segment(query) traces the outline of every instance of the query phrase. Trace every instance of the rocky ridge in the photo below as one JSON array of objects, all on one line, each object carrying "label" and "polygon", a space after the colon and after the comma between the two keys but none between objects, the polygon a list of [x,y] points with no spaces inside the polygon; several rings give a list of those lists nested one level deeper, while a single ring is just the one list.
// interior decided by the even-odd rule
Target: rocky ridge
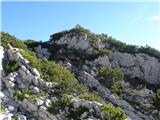
[{"label": "rocky ridge", "polygon": [[[85,107],[84,111],[82,111],[78,118],[71,118],[73,119],[88,120],[105,120],[104,112],[102,112],[102,106],[106,103],[111,103],[115,106],[118,106],[124,110],[128,120],[158,120],[160,116],[159,108],[155,105],[154,100],[155,96],[157,95],[156,90],[160,88],[160,62],[158,58],[141,52],[131,53],[127,52],[120,52],[117,48],[112,46],[107,40],[110,38],[94,34],[89,32],[80,26],[80,27],[71,29],[70,31],[63,32],[58,33],[58,36],[51,37],[50,41],[34,44],[34,42],[28,45],[28,49],[34,51],[40,59],[47,59],[51,61],[56,61],[60,65],[72,72],[76,78],[78,82],[86,86],[94,93],[101,97],[102,102],[94,101],[83,99],[76,95],[72,95],[62,94],[62,100],[70,98],[70,102],[66,104],[64,108],[53,114],[50,112],[54,112],[52,106],[50,110],[51,103],[60,99],[55,93],[49,94],[45,91],[54,90],[61,87],[59,82],[47,82],[41,78],[41,73],[30,65],[30,61],[24,58],[20,53],[21,49],[13,48],[10,44],[8,48],[1,48],[3,61],[17,61],[19,64],[19,68],[15,71],[12,72],[7,75],[2,69],[1,77],[2,81],[1,88],[1,103],[8,109],[2,115],[9,118],[16,115],[20,120],[20,118],[24,119],[57,120],[71,119],[70,117],[72,115],[81,107]],[[116,85],[116,90],[118,89],[119,95],[114,93],[111,88],[106,87],[107,82],[102,82],[100,78],[107,79],[112,79],[108,77],[111,73],[101,77],[99,69],[102,67],[110,70],[117,67],[117,65],[124,74],[124,79],[118,82],[118,87]],[[18,99],[19,90],[26,95],[23,100]],[[33,92],[31,97],[26,94],[26,90],[30,95],[30,90]],[[33,99],[36,94],[37,98]]]}]

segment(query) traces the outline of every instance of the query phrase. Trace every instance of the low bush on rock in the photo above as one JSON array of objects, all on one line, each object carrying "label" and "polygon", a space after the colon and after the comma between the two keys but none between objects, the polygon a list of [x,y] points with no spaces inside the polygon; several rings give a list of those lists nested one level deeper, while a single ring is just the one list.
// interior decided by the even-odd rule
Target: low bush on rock
[{"label": "low bush on rock", "polygon": [[[81,115],[85,112],[87,112],[88,114],[89,109],[87,107],[83,106],[79,106],[76,110],[72,110],[69,112],[71,113],[66,116],[70,119],[78,120],[82,120],[81,117]],[[87,117],[87,116],[86,115],[86,117]],[[83,117],[83,119],[84,119],[84,118]]]},{"label": "low bush on rock", "polygon": [[13,115],[15,116],[12,116],[11,120],[19,120],[18,115]]},{"label": "low bush on rock", "polygon": [[120,81],[123,80],[124,76],[124,74],[119,67],[112,68],[110,67],[106,68],[104,67],[100,67],[99,70],[99,74],[100,82],[105,86],[110,89],[111,89],[112,92],[118,95],[120,95],[121,90],[121,86]]},{"label": "low bush on rock", "polygon": [[52,101],[50,107],[48,109],[49,112],[53,114],[55,114],[59,113],[59,110],[64,110],[66,106],[67,107],[70,108],[72,106],[71,99],[71,98],[66,96],[66,97],[61,98],[55,101]]},{"label": "low bush on rock", "polygon": [[70,71],[59,65],[52,61],[48,61],[47,59],[43,59],[43,60],[37,58],[35,54],[31,52],[26,50],[22,50],[21,53],[27,60],[29,60],[31,65],[36,68],[37,68],[39,72],[40,70],[41,76],[45,81],[50,82],[59,82],[60,84],[59,89],[58,87],[58,92],[64,94],[62,93],[70,94],[74,93],[78,94],[82,94],[88,92],[89,92],[86,86],[83,85],[78,83],[78,82],[72,73],[70,73]]},{"label": "low bush on rock", "polygon": [[149,55],[157,58],[160,59],[160,51],[159,51],[155,49],[150,47],[151,46],[146,45],[145,47],[141,46],[141,47],[133,45],[127,45],[127,44],[117,40],[111,37],[108,37],[107,42],[113,47],[114,47],[121,52],[126,53],[124,52],[133,54],[138,53],[145,53]]},{"label": "low bush on rock", "polygon": [[8,45],[8,43],[12,45],[14,47],[18,48],[27,49],[27,47],[24,43],[24,42],[16,38],[16,37],[4,32],[1,32],[1,44],[5,49]]},{"label": "low bush on rock", "polygon": [[114,107],[112,104],[108,103],[110,104],[106,104],[101,107],[101,109],[104,114],[104,119],[107,120],[125,120],[127,117],[123,110],[119,107]]},{"label": "low bush on rock", "polygon": [[86,93],[81,95],[80,94],[79,98],[91,101],[95,101],[100,102],[102,101],[100,97],[92,93],[88,93],[90,94]]},{"label": "low bush on rock", "polygon": [[106,48],[102,48],[104,49],[100,49],[99,52],[99,53],[104,54],[108,56],[109,60],[112,60],[112,54],[111,50],[110,50]]},{"label": "low bush on rock", "polygon": [[46,93],[42,91],[38,93],[36,93],[36,94],[32,92],[34,91],[30,88],[25,88],[27,89],[17,90],[14,94],[14,98],[15,96],[18,100],[23,101],[25,98],[30,101],[33,102],[37,99],[35,98],[39,98],[42,97],[46,95]]},{"label": "low bush on rock", "polygon": [[65,111],[67,114],[68,112],[67,117],[68,119],[81,120],[80,118],[81,116],[84,112],[88,112],[89,110],[87,107],[83,106],[79,106],[79,107],[75,109],[73,106],[73,103],[71,101],[71,97],[67,96],[66,96],[64,97],[63,97],[55,101],[52,101],[50,107],[48,109],[49,112],[53,114],[57,114],[61,111]]},{"label": "low bush on rock", "polygon": [[0,113],[5,112],[6,111],[4,105],[0,104]]},{"label": "low bush on rock", "polygon": [[156,92],[156,94],[153,99],[154,104],[158,110],[159,108],[160,110],[160,89],[157,89]]},{"label": "low bush on rock", "polygon": [[11,73],[12,72],[17,71],[20,67],[19,63],[15,61],[5,61],[3,65],[3,67],[5,71],[5,72],[7,75]]}]

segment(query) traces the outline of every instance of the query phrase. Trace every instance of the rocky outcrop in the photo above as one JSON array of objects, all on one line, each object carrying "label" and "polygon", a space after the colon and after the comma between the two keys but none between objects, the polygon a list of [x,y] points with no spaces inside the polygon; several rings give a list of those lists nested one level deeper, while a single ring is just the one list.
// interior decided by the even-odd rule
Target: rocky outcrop
[{"label": "rocky outcrop", "polygon": [[135,78],[139,79],[144,80],[145,83],[152,85],[160,85],[160,62],[156,58],[148,56],[148,55],[140,53],[133,55],[126,53],[122,53],[117,52],[113,53],[113,58],[112,65],[114,66],[119,65],[126,74],[131,78]]},{"label": "rocky outcrop", "polygon": [[78,34],[70,33],[66,35],[60,38],[61,39],[55,42],[57,45],[65,45],[66,47],[70,49],[72,48],[78,50],[91,52],[92,51],[92,47],[91,46],[87,40],[87,36],[84,34],[80,33]]},{"label": "rocky outcrop", "polygon": [[49,53],[47,48],[42,48],[40,44],[39,46],[34,48],[35,52],[36,52],[38,57],[42,59],[45,58],[49,58]]}]

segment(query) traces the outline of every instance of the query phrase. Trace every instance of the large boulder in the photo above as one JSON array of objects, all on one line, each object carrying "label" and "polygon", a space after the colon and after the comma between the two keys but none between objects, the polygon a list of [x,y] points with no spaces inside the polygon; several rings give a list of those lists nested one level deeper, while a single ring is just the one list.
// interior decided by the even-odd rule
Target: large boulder
[{"label": "large boulder", "polygon": [[141,71],[142,71],[144,75],[144,79],[147,83],[155,85],[160,85],[160,62],[158,61],[159,60],[153,57],[151,57],[145,54],[136,54],[136,60],[137,66],[138,64]]},{"label": "large boulder", "polygon": [[135,62],[135,57],[133,55],[126,53],[122,53],[116,52],[112,54],[114,55],[113,56],[114,64],[117,65],[117,64],[122,67],[130,67],[134,66],[136,61]]},{"label": "large boulder", "polygon": [[146,83],[152,85],[160,85],[160,64],[159,60],[153,57],[151,57],[148,55],[141,53],[136,54],[134,55],[127,53],[123,53],[115,52],[113,55],[112,67],[113,66],[119,65],[124,72],[131,78],[141,79],[142,80]]}]

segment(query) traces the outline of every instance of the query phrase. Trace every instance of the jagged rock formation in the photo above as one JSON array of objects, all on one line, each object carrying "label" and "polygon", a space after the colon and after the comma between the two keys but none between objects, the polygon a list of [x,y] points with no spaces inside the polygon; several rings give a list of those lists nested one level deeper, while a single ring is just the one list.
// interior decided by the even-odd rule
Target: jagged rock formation
[{"label": "jagged rock formation", "polygon": [[[121,49],[114,46],[109,41],[110,37],[103,35],[97,35],[92,33],[78,25],[78,26],[70,30],[54,34],[49,41],[45,42],[35,43],[33,42],[28,44],[28,49],[33,51],[41,60],[44,65],[43,60],[56,61],[56,63],[67,69],[74,74],[76,82],[81,85],[85,85],[86,86],[81,88],[86,90],[86,94],[82,93],[77,94],[77,89],[72,90],[70,95],[66,88],[66,93],[62,93],[60,91],[65,83],[58,81],[46,81],[44,78],[50,77],[51,71],[47,71],[44,76],[40,69],[36,68],[27,57],[28,53],[25,55],[20,52],[26,49],[13,48],[10,44],[9,47],[0,48],[1,59],[3,64],[7,61],[14,62],[13,66],[15,65],[14,71],[7,73],[5,69],[8,70],[8,66],[0,66],[1,72],[2,70],[1,77],[2,81],[0,94],[1,102],[7,109],[4,113],[0,113],[6,119],[16,115],[19,119],[26,120],[24,119],[35,120],[65,120],[69,119],[82,120],[106,120],[110,119],[129,120],[157,120],[160,118],[160,114],[158,105],[156,106],[155,100],[157,95],[156,90],[160,89],[160,61],[157,56],[157,54],[152,56],[145,53],[138,52],[138,47],[134,53],[127,51],[123,53]],[[121,109],[117,114],[115,111],[106,111],[114,108],[105,107],[105,103],[110,103],[123,109],[127,117],[117,115],[121,113]],[[108,113],[118,116],[118,118],[106,116]],[[100,101],[92,97],[96,94],[101,99]],[[14,46],[16,46],[13,42],[8,42]],[[56,74],[62,72],[58,71],[54,71]],[[123,75],[122,70],[124,74],[124,78],[120,79]],[[89,88],[89,92],[88,92],[85,87]],[[90,92],[94,94],[89,96]],[[74,85],[75,89],[77,84]]]},{"label": "jagged rock formation", "polygon": [[138,54],[133,55],[126,53],[117,53],[117,52],[113,54],[113,62],[111,62],[115,65],[119,65],[124,71],[124,72],[132,78],[138,78],[151,85],[160,85],[160,62],[156,58],[148,56],[148,55],[140,53]]}]

